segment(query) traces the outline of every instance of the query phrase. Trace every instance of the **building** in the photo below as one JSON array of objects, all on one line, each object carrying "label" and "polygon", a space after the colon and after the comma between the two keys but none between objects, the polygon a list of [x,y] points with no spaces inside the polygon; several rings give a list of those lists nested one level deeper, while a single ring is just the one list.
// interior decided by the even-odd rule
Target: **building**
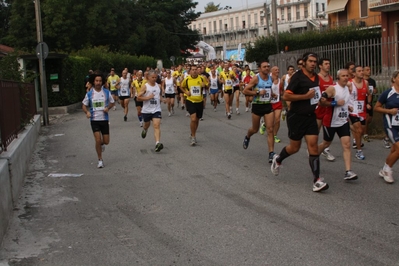
[{"label": "building", "polygon": [[382,41],[386,46],[382,49],[382,69],[385,70],[391,71],[399,69],[399,4],[399,0],[369,0],[368,7],[371,12],[380,12],[381,15]]},{"label": "building", "polygon": [[328,0],[327,8],[326,12],[328,15],[328,23],[331,28],[346,26],[365,27],[372,27],[376,26],[380,27],[381,23],[381,12],[375,12],[375,10],[370,10],[368,6],[368,2],[373,0]]},{"label": "building", "polygon": [[[218,11],[203,14],[189,25],[190,28],[199,32],[201,36],[201,40],[215,48],[217,58],[223,58],[223,47],[226,46],[226,51],[237,50],[240,42],[244,50],[249,43],[254,43],[257,38],[263,36],[268,36],[273,33],[271,5],[270,0],[265,3],[252,4],[248,5],[244,8],[232,8],[228,6]],[[275,0],[277,4],[276,7],[278,31],[302,32],[313,29],[320,30],[327,26],[327,18],[325,13],[326,7],[326,0]]]}]

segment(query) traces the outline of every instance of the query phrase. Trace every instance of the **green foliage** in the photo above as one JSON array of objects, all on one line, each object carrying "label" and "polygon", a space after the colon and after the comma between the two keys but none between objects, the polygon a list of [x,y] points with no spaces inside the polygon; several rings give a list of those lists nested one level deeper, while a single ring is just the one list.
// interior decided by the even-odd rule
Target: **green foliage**
[{"label": "green foliage", "polygon": [[[380,29],[369,29],[363,30],[351,27],[339,27],[341,28],[332,29],[320,32],[318,31],[309,31],[302,33],[295,33],[295,34],[288,32],[279,33],[278,37],[279,41],[279,51],[285,51],[287,47],[289,52],[302,49],[309,49],[321,46],[354,41],[376,38],[381,37]],[[260,59],[266,59],[271,55],[278,53],[276,45],[275,36],[268,37],[259,37],[252,48],[250,45],[246,51],[246,60],[250,62],[259,60]]]},{"label": "green foliage", "polygon": [[[126,53],[118,53],[110,52],[107,47],[102,46],[102,47],[89,48],[81,50],[73,54],[90,59],[91,64],[90,69],[103,71],[103,72],[108,73],[113,66],[118,74],[126,67],[131,71],[134,69],[141,69],[143,70],[147,67],[156,67],[156,61],[153,57],[147,56],[133,56]],[[84,72],[85,74],[89,69],[88,67]]]},{"label": "green foliage", "polygon": [[22,81],[22,73],[19,69],[19,65],[17,59],[18,59],[17,54],[15,51],[14,53],[6,55],[6,56],[0,59],[1,60],[0,67],[0,79],[16,81]]},{"label": "green foliage", "polygon": [[[180,56],[180,50],[191,48],[199,39],[199,33],[189,29],[188,25],[194,20],[199,17],[200,13],[194,11],[197,3],[190,0],[158,1],[146,0],[95,0],[76,1],[54,0],[41,0],[41,7],[42,24],[44,41],[48,44],[50,51],[69,52],[100,46],[108,46],[110,51],[139,55],[146,55],[161,59],[166,59],[171,56]],[[10,19],[11,25],[7,35],[2,40],[4,44],[27,51],[33,52],[37,42],[36,38],[35,11],[33,1],[13,0]]]},{"label": "green foliage", "polygon": [[220,5],[221,4],[215,5],[214,2],[209,2],[204,8],[204,13],[214,12],[217,11],[221,10]]},{"label": "green foliage", "polygon": [[[84,79],[91,65],[90,59],[82,57],[74,56],[70,56],[60,60],[52,60],[47,63],[46,67],[52,71],[50,74],[47,70],[47,85],[48,103],[49,107],[70,105],[71,104],[79,102],[84,98],[85,92],[85,88]],[[52,84],[60,84],[60,92],[52,92]],[[58,73],[58,80],[53,81],[49,79],[51,73]]]}]

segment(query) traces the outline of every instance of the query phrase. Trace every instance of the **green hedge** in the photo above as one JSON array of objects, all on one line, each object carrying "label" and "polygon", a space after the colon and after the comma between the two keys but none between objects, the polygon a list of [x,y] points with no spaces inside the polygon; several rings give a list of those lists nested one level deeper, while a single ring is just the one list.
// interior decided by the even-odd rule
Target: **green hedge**
[{"label": "green hedge", "polygon": [[[323,31],[307,31],[303,33],[297,33],[283,32],[278,34],[279,44],[279,51],[293,51],[303,49],[308,49],[321,46],[360,40],[371,39],[381,37],[381,32],[379,28],[369,29],[360,29],[352,27],[342,27]],[[255,41],[254,46],[248,45],[248,49],[246,51],[246,61],[251,62],[263,59],[268,59],[269,56],[277,53],[277,49],[275,36],[265,37],[261,36]]]},{"label": "green hedge", "polygon": [[[76,52],[76,55],[85,57],[91,59],[91,65],[90,69],[104,71],[102,72],[108,73],[113,66],[118,74],[123,70],[126,66],[130,72],[134,69],[140,70],[138,69],[144,70],[148,67],[156,68],[156,61],[153,57],[147,56],[136,56],[123,53],[117,53],[109,52],[108,47],[97,47],[85,49]],[[85,72],[89,71],[87,69]]]},{"label": "green hedge", "polygon": [[[90,59],[77,56],[70,56],[60,60],[47,60],[46,65],[47,86],[48,96],[48,106],[51,107],[68,105],[82,101],[84,97],[85,93],[84,79],[91,65]],[[59,84],[60,88],[60,92],[52,92],[52,84]],[[50,76],[53,72],[58,74],[58,80],[50,80]]]}]

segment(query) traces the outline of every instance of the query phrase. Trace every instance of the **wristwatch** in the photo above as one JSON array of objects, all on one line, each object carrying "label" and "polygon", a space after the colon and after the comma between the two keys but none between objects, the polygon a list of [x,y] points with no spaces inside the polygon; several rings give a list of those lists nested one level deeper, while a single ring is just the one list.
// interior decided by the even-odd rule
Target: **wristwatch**
[{"label": "wristwatch", "polygon": [[260,93],[259,89],[257,92],[256,90],[256,94],[259,95]]}]

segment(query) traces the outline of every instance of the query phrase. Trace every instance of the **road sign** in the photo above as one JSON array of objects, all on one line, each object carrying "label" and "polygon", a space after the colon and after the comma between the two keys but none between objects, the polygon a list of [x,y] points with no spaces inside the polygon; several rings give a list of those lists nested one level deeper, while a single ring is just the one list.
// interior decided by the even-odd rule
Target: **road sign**
[{"label": "road sign", "polygon": [[42,59],[46,59],[48,55],[49,51],[48,45],[44,42],[40,42],[36,47],[36,54],[39,59],[42,58]]}]

